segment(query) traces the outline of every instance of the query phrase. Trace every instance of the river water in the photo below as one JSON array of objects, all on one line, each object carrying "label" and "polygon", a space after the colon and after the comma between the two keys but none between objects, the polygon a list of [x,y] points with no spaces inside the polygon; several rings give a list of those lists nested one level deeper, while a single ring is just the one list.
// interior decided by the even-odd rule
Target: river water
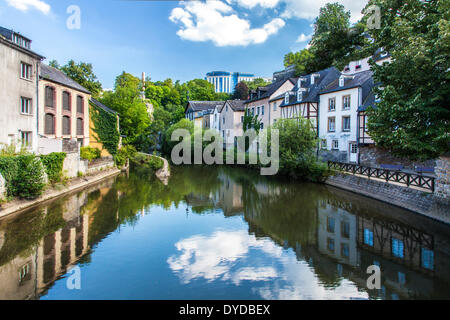
[{"label": "river water", "polygon": [[[450,226],[386,204],[324,185],[294,182],[258,176],[257,172],[227,167],[172,167],[172,176],[166,186],[145,169],[137,168],[84,190],[22,213],[0,219],[0,299],[437,299],[450,299]],[[368,266],[380,267],[379,288],[368,289]],[[376,285],[376,278],[371,278],[370,283]]]}]

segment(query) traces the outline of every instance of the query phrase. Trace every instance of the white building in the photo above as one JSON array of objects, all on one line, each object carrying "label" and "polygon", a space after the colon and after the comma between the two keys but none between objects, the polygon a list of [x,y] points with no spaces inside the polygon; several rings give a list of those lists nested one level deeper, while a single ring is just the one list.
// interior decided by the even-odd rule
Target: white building
[{"label": "white building", "polygon": [[40,64],[44,57],[31,51],[31,40],[14,31],[0,27],[0,89],[2,110],[2,114],[0,118],[0,142],[7,145],[20,143],[33,151],[37,151],[38,137],[37,129],[38,125],[38,87]]},{"label": "white building", "polygon": [[245,108],[245,101],[239,100],[227,100],[221,110],[220,117],[219,131],[220,131],[224,141],[224,148],[233,148],[236,144],[236,139],[244,134],[243,127]]},{"label": "white building", "polygon": [[215,91],[217,93],[233,93],[237,84],[243,81],[252,81],[256,78],[254,74],[235,72],[234,73],[223,71],[214,71],[207,73],[205,78],[208,82],[214,85]]},{"label": "white building", "polygon": [[321,91],[319,103],[319,138],[322,140],[320,145],[322,158],[334,161],[358,163],[358,145],[360,132],[359,127],[360,127],[358,110],[371,95],[374,84],[372,76],[372,71],[368,70],[352,74],[343,74]]}]

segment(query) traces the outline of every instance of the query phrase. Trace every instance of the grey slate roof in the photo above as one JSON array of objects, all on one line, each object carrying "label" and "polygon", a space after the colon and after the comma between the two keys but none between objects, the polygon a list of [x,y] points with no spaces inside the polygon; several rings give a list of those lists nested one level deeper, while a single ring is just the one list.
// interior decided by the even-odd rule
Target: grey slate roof
[{"label": "grey slate roof", "polygon": [[[317,78],[317,76],[314,84],[311,84],[311,74],[303,76],[307,81],[302,81],[301,88],[305,88],[308,90],[304,94],[301,103],[319,103],[319,94],[321,90],[337,79],[338,79],[341,73],[334,67],[329,68],[313,73],[321,75]],[[298,82],[292,90],[294,94],[290,96],[288,105],[287,103],[286,105],[284,99],[280,107],[292,105],[300,103],[297,100]],[[285,93],[275,98],[277,99],[284,98]]]},{"label": "grey slate roof", "polygon": [[191,107],[194,112],[199,111],[207,111],[213,109],[217,106],[219,105],[222,106],[224,105],[225,101],[188,101],[185,111],[190,107]]},{"label": "grey slate roof", "polygon": [[322,90],[321,89],[320,94],[330,93],[332,92],[344,90],[359,87],[363,87],[366,83],[371,81],[373,87],[373,72],[370,70],[357,73],[344,76],[349,77],[353,76],[353,79],[346,79],[343,87],[339,87],[339,77],[332,82]]},{"label": "grey slate roof", "polygon": [[11,41],[12,39],[13,31],[0,26],[0,35],[4,36],[6,39]]},{"label": "grey slate roof", "polygon": [[251,102],[256,101],[267,98],[269,97],[279,89],[286,81],[291,81],[295,86],[297,79],[298,78],[284,78],[280,80],[279,80],[268,85],[264,87],[259,87],[257,91],[260,91],[260,96],[250,100],[246,101],[246,103],[250,103]]},{"label": "grey slate roof", "polygon": [[92,104],[100,108],[109,113],[116,114],[118,114],[119,113],[109,108],[97,100],[93,98],[91,98],[90,101]]},{"label": "grey slate roof", "polygon": [[[12,38],[14,31],[0,26],[0,42],[4,41],[15,48],[20,51],[22,51],[35,57],[36,57],[41,60],[45,59],[45,57],[27,48],[21,46],[15,43]],[[27,40],[32,41],[29,39],[21,34],[19,35]]]},{"label": "grey slate roof", "polygon": [[44,64],[41,64],[41,67],[40,78],[44,80],[48,80],[71,88],[88,94],[92,94],[88,90],[79,84],[59,70]]},{"label": "grey slate roof", "polygon": [[242,100],[227,100],[227,102],[233,110],[234,111],[245,111],[245,105],[246,101]]}]

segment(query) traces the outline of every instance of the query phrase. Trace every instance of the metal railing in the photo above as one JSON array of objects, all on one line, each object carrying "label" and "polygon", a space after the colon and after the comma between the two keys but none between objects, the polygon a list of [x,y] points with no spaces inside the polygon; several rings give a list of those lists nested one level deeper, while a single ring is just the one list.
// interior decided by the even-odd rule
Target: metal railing
[{"label": "metal railing", "polygon": [[393,182],[405,185],[408,187],[417,187],[428,190],[434,193],[435,185],[435,179],[434,177],[394,170],[379,168],[368,167],[355,164],[330,161],[328,161],[328,168],[353,174],[358,174],[369,178],[376,178],[385,180],[387,182]]}]

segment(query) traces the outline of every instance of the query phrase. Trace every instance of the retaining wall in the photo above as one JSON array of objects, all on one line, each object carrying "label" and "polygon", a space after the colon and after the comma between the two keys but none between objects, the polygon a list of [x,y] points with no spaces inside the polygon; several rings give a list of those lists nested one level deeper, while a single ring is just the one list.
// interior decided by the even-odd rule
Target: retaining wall
[{"label": "retaining wall", "polygon": [[381,181],[365,178],[343,173],[339,173],[327,179],[326,183],[333,186],[350,191],[372,198],[379,200],[410,210],[437,220],[450,224],[450,202],[448,198],[439,197],[433,194],[410,188],[404,187]]}]

